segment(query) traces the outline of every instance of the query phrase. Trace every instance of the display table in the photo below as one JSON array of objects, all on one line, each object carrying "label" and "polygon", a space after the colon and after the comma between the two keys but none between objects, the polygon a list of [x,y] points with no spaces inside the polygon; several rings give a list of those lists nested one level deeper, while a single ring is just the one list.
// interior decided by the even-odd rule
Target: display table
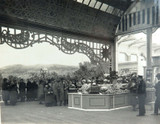
[{"label": "display table", "polygon": [[73,93],[69,93],[68,96],[69,100],[68,107],[73,109],[86,110],[107,110],[115,108],[126,107],[130,105],[130,94],[128,93],[109,95],[107,94],[89,94]]}]

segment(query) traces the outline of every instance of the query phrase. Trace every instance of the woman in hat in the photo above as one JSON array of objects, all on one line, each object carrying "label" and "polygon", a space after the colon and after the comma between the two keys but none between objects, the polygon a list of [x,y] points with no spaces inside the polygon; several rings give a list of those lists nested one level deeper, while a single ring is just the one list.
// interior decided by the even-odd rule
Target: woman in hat
[{"label": "woman in hat", "polygon": [[112,92],[112,87],[109,80],[108,79],[104,79],[103,81],[103,85],[102,83],[100,90],[102,91],[100,92],[104,94]]},{"label": "woman in hat", "polygon": [[16,105],[17,101],[17,83],[16,79],[12,79],[14,80],[11,80],[10,91],[10,104],[12,105]]},{"label": "woman in hat", "polygon": [[8,78],[4,78],[3,80],[2,87],[2,98],[6,106],[7,104],[8,106],[9,94],[9,88],[10,84],[7,79]]},{"label": "woman in hat", "polygon": [[80,89],[78,90],[81,90],[83,94],[88,94],[88,91],[91,86],[91,80],[84,81],[83,79],[83,83],[84,83]]},{"label": "woman in hat", "polygon": [[53,93],[52,84],[49,80],[48,82],[45,86],[44,88],[45,94],[45,106],[48,107],[52,106],[53,104]]}]

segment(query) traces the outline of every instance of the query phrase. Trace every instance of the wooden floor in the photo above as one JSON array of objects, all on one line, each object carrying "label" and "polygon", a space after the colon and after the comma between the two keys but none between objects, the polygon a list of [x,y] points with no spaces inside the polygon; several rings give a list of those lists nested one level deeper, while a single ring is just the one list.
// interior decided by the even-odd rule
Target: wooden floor
[{"label": "wooden floor", "polygon": [[133,112],[131,108],[128,108],[106,112],[89,112],[77,110],[68,109],[67,107],[46,107],[43,105],[39,105],[38,102],[26,102],[22,103],[18,102],[16,106],[5,106],[2,102],[1,105],[1,116],[2,124],[52,124],[160,124],[160,115],[156,116],[152,115],[153,111],[150,106],[146,106],[146,110],[147,110],[146,116],[142,117],[137,117],[138,111],[134,111]]}]

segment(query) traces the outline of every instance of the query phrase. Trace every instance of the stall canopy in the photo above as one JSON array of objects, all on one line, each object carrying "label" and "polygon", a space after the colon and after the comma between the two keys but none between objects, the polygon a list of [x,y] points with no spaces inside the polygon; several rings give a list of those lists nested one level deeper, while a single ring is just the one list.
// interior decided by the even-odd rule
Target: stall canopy
[{"label": "stall canopy", "polygon": [[18,26],[26,28],[34,28],[47,31],[55,31],[68,34],[71,35],[76,35],[86,37],[90,37],[100,39],[102,39],[106,41],[113,41],[114,39],[116,29],[122,15],[133,2],[133,0],[18,0],[20,1],[14,0],[1,0],[0,3],[0,23],[1,25],[14,26],[14,27]]}]

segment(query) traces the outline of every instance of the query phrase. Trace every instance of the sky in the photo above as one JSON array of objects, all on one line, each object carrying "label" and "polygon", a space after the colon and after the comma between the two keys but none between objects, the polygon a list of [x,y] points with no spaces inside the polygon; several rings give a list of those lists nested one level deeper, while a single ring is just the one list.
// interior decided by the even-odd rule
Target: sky
[{"label": "sky", "polygon": [[23,49],[15,49],[9,46],[5,43],[1,45],[0,46],[0,68],[5,66],[17,64],[29,65],[44,64],[56,64],[65,65],[78,66],[80,62],[89,61],[90,61],[88,57],[86,55],[78,53],[72,54],[73,55],[66,54],[61,51],[56,47],[47,43],[35,44],[34,43],[32,47],[30,47]]},{"label": "sky", "polygon": [[[61,51],[56,47],[45,42],[45,43],[38,44],[34,44],[32,45],[34,46],[23,49],[15,49],[9,46],[5,43],[1,45],[0,46],[0,68],[5,66],[17,64],[27,65],[46,64],[56,64],[65,65],[78,66],[80,62],[90,61],[88,57],[86,55],[78,53],[72,54],[73,55],[66,54]],[[160,28],[154,33],[153,34],[153,43],[155,43],[158,45],[160,45],[159,39],[160,29]],[[144,38],[144,33],[143,36]],[[142,36],[137,36],[140,37]]]}]

